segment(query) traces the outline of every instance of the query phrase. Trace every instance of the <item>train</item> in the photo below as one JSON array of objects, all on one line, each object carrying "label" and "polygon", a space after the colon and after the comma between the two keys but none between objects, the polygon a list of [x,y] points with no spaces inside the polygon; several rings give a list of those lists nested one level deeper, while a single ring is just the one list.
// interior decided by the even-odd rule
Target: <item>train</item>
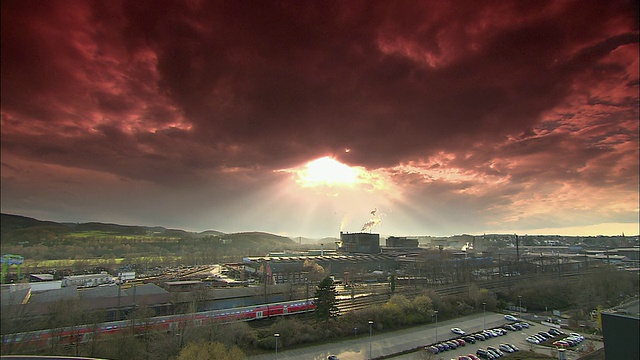
[{"label": "train", "polygon": [[249,321],[311,312],[315,310],[314,298],[305,299],[217,310],[212,310],[193,313],[162,316],[136,320],[124,320],[62,328],[41,330],[2,335],[2,348],[13,346],[23,346],[33,349],[39,349],[50,348],[56,345],[67,346],[80,344],[120,334],[133,332],[138,335],[154,332],[176,332],[188,326],[201,326],[213,323],[226,323],[236,321]]}]

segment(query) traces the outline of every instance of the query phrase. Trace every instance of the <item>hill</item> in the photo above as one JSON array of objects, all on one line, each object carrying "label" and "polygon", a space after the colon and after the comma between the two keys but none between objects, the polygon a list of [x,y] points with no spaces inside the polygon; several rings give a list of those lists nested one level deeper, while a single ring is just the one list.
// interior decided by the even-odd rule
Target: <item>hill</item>
[{"label": "hill", "polygon": [[244,233],[224,234],[217,237],[222,243],[245,249],[260,248],[277,249],[283,246],[287,247],[296,244],[293,240],[287,237],[261,232],[242,232]]},{"label": "hill", "polygon": [[[97,222],[77,223],[61,223],[39,220],[19,215],[1,214],[0,218],[2,247],[3,253],[9,251],[13,252],[28,253],[29,249],[42,245],[49,247],[59,246],[83,247],[92,255],[98,257],[107,255],[112,256],[129,256],[133,253],[143,254],[168,252],[174,254],[209,249],[223,250],[228,253],[238,250],[246,251],[251,255],[253,250],[262,253],[277,249],[290,248],[297,243],[287,237],[260,232],[247,232],[228,234],[219,231],[209,230],[197,233],[176,229],[169,229],[159,226],[151,227],[113,224]],[[104,251],[105,247],[114,251]]]},{"label": "hill", "polygon": [[0,233],[3,243],[15,243],[27,241],[32,242],[41,242],[67,236],[71,236],[75,238],[124,236],[131,237],[141,236],[150,237],[165,237],[185,239],[224,235],[221,231],[209,230],[198,233],[175,229],[169,229],[159,226],[142,226],[122,225],[98,222],[76,223],[60,223],[52,221],[44,221],[24,216],[8,214],[0,214]]}]

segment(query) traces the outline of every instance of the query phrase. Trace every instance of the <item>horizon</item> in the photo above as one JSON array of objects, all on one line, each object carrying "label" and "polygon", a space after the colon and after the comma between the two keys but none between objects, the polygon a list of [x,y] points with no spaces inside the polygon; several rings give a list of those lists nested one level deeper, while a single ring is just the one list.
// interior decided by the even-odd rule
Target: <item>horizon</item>
[{"label": "horizon", "polygon": [[[30,218],[39,221],[47,221],[59,223],[76,224],[96,223],[101,224],[122,226],[143,227],[151,228],[158,227],[168,230],[176,230],[194,233],[202,233],[210,231],[217,232],[224,234],[255,233],[265,233],[285,237],[293,240],[301,238],[309,240],[320,240],[328,238],[340,239],[340,232],[337,236],[311,237],[301,235],[295,236],[290,236],[258,230],[248,230],[232,232],[223,232],[215,229],[197,230],[192,230],[168,227],[161,225],[151,225],[131,224],[113,223],[94,220],[84,222],[43,219],[34,218],[22,215],[5,213],[3,211],[3,215],[17,216],[21,217]],[[409,238],[416,237],[446,238],[464,236],[478,237],[500,235],[498,236],[512,235],[521,237],[532,236],[541,236],[582,237],[597,237],[601,236],[608,237],[624,237],[639,238],[640,234],[627,234],[623,233],[619,234],[574,235],[568,234],[550,234],[528,233],[524,234],[512,233],[485,233],[481,234],[463,233],[439,236],[435,235],[406,235],[384,234],[371,231],[358,231],[350,232],[344,231],[344,233],[372,233],[380,235],[380,238],[392,237],[405,237]]]}]

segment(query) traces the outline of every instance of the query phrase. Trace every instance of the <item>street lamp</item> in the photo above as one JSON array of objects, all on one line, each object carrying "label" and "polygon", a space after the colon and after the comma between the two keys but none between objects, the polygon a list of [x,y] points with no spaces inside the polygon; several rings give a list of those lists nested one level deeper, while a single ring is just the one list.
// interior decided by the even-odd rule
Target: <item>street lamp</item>
[{"label": "street lamp", "polygon": [[373,321],[369,320],[371,321],[368,321],[370,332],[369,357],[371,360],[372,356],[372,329]]},{"label": "street lamp", "polygon": [[483,330],[486,329],[486,302],[481,303],[483,304]]},{"label": "street lamp", "polygon": [[519,301],[519,315],[521,319],[522,317],[522,305],[521,301],[522,297],[521,295],[518,295]]},{"label": "street lamp", "polygon": [[279,332],[274,334],[275,340],[275,359],[277,360],[278,356],[278,339],[280,336]]},{"label": "street lamp", "polygon": [[437,344],[438,340],[438,317],[437,319],[438,311],[436,310],[435,309],[434,313],[436,321],[436,330],[435,328],[436,332],[435,341]]}]

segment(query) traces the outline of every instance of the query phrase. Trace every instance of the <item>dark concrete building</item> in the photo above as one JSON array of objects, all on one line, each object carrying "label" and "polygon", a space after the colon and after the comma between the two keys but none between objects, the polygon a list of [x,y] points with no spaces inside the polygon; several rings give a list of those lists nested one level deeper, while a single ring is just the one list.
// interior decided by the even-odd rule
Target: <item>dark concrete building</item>
[{"label": "dark concrete building", "polygon": [[400,237],[391,236],[386,239],[385,244],[386,242],[386,247],[399,248],[418,248],[418,239],[414,238]]},{"label": "dark concrete building", "polygon": [[634,360],[640,358],[640,344],[637,339],[640,339],[640,322],[639,301],[636,300],[628,304],[608,310],[602,311],[601,316],[605,353],[605,359],[616,359],[623,360],[627,359]]},{"label": "dark concrete building", "polygon": [[338,244],[338,251],[348,253],[354,253],[377,254],[381,253],[380,244],[380,238],[379,234],[369,233],[348,233],[340,232],[340,241]]}]

